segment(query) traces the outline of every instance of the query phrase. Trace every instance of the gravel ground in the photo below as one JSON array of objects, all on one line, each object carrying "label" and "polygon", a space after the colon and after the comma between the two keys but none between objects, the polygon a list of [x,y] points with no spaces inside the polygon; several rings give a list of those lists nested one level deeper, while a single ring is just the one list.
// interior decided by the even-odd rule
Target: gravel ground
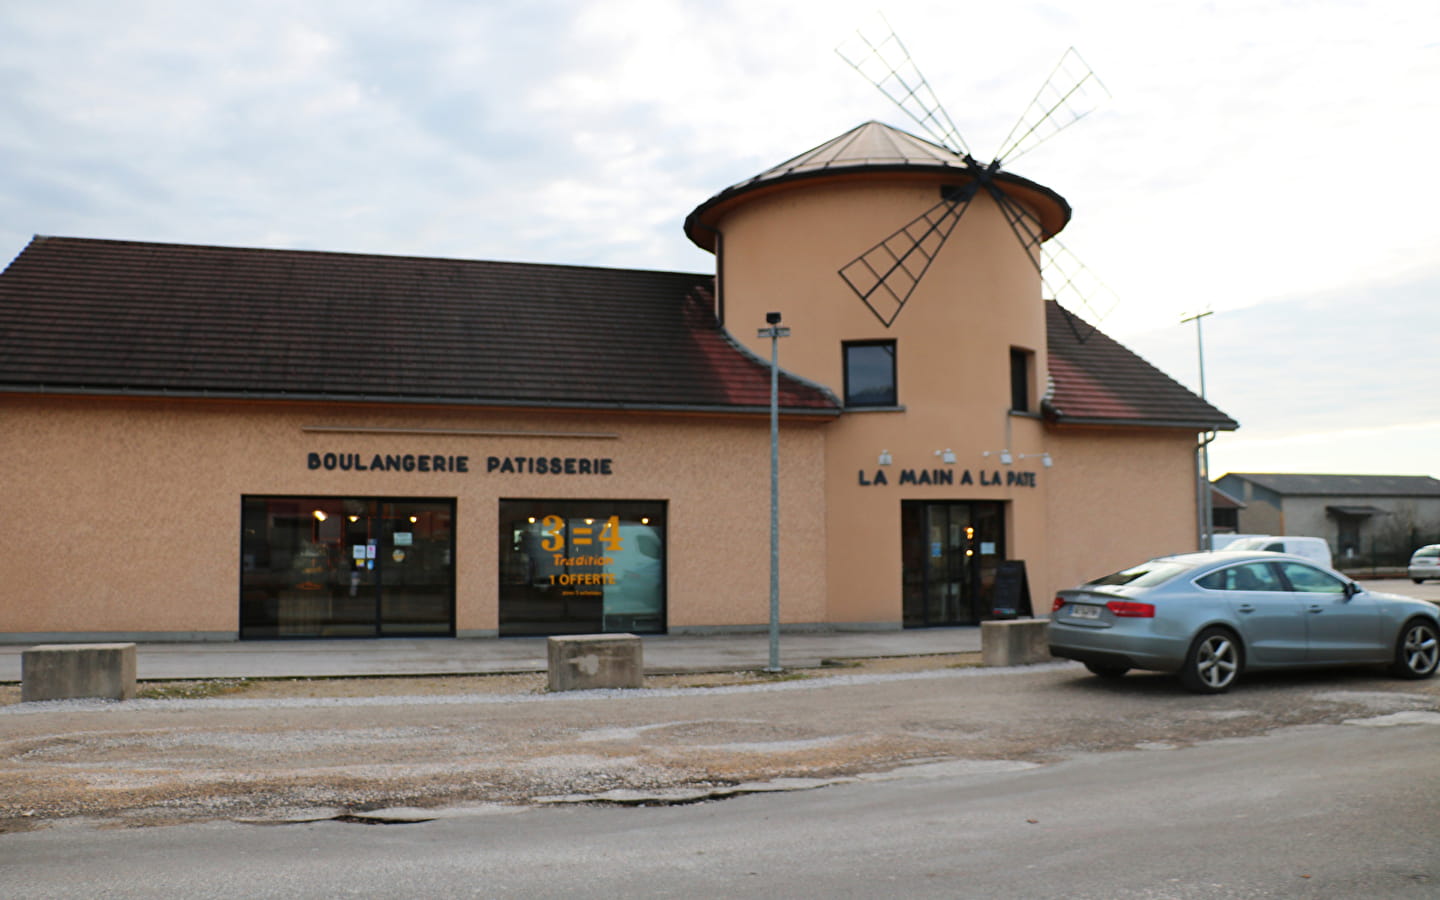
[{"label": "gravel ground", "polygon": [[1038,765],[1076,754],[1121,749],[1178,749],[1200,741],[1253,736],[1280,728],[1390,714],[1440,715],[1440,682],[1400,682],[1370,670],[1257,677],[1226,695],[1199,697],[1182,692],[1169,677],[1137,673],[1115,683],[1092,678],[1079,665],[1060,663],[1013,669],[979,669],[977,654],[884,660],[771,676],[760,673],[650,677],[643,690],[546,693],[544,675],[145,683],[139,700],[123,703],[84,701],[19,704],[18,689],[0,686],[0,832],[47,827],[126,827],[221,819],[274,822],[329,818],[356,821],[405,820],[480,806],[497,809],[543,802],[687,802],[749,790],[802,787],[933,761],[966,759],[990,766]]}]

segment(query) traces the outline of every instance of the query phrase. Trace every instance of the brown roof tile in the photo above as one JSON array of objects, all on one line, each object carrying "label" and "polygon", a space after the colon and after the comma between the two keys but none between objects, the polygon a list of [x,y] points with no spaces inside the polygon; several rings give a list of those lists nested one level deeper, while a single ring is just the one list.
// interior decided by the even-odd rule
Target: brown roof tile
[{"label": "brown roof tile", "polygon": [[1239,427],[1237,422],[1123,346],[1052,301],[1047,301],[1048,363],[1051,384],[1043,405],[1048,418],[1060,423],[1152,426],[1208,430],[1233,430]]},{"label": "brown roof tile", "polygon": [[[224,396],[576,408],[676,409],[755,412],[769,408],[769,364],[738,345],[714,320],[709,276],[664,272],[305,251],[245,249],[38,236],[0,276],[0,390]],[[1047,306],[1051,384],[1044,408],[1053,422],[1233,430],[1235,422],[1123,347],[1051,302]],[[824,387],[782,373],[780,402],[787,411],[838,415],[840,402]]]},{"label": "brown roof tile", "polygon": [[[769,365],[734,343],[712,317],[709,276],[663,272],[303,251],[245,249],[37,236],[0,277],[0,384],[10,390],[236,396],[275,396],[519,406],[747,410],[769,409]],[[780,401],[787,410],[837,415],[840,405],[828,390],[782,375]]]}]

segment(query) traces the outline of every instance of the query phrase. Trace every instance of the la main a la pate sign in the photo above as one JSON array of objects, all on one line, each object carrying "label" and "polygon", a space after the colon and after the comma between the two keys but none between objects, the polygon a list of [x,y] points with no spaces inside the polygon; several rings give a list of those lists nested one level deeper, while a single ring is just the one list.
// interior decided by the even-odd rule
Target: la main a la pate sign
[{"label": "la main a la pate sign", "polygon": [[[929,469],[900,469],[895,481],[896,485],[964,485],[1022,487],[1038,487],[1037,473],[1028,471],[1001,470],[960,470],[957,479],[957,470],[948,468]],[[862,468],[858,473],[858,485],[862,487],[889,486],[892,482],[885,469],[876,469],[869,473]]]}]

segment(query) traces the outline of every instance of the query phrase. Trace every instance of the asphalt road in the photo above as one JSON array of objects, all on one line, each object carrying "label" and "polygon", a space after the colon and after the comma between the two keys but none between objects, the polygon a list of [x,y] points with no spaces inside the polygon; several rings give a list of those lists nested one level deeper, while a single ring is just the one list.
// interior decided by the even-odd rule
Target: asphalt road
[{"label": "asphalt road", "polygon": [[259,698],[34,704],[0,707],[0,830],[12,832],[69,824],[138,826],[225,819],[276,821],[354,816],[395,807],[430,809],[471,804],[523,804],[642,798],[658,802],[730,795],[742,784],[766,789],[779,779],[840,779],[926,761],[956,759],[1047,765],[1083,753],[1192,745],[1221,738],[1260,736],[1281,727],[1337,723],[1357,717],[1440,710],[1440,681],[1396,681],[1375,670],[1254,676],[1226,695],[1188,695],[1168,676],[1136,673],[1114,683],[1092,677],[1074,663],[1012,669],[954,668],[894,674],[839,675],[729,688],[594,692]]},{"label": "asphalt road", "polygon": [[178,700],[0,705],[0,896],[332,896],[348,894],[467,896],[634,895],[1092,897],[1428,897],[1440,895],[1440,780],[1435,765],[1440,680],[1401,682],[1374,670],[1254,676],[1226,695],[1191,696],[1166,676],[1136,673],[1114,682],[1092,678],[1078,664],[1060,663],[1020,669],[947,668],[896,674],[848,674],[727,688],[545,694],[521,689],[474,693]]},{"label": "asphalt road", "polygon": [[657,897],[912,897],[1118,900],[1169,898],[1434,898],[1440,888],[1440,779],[1433,764],[1440,712],[1359,718],[1346,724],[1287,728],[1263,737],[1207,741],[1187,748],[1162,747],[1076,756],[1050,765],[937,763],[818,790],[681,806],[626,808],[592,806],[462,811],[425,823],[382,826],[329,821],[262,828],[228,823],[82,832],[54,829],[0,838],[0,889],[15,897]]}]

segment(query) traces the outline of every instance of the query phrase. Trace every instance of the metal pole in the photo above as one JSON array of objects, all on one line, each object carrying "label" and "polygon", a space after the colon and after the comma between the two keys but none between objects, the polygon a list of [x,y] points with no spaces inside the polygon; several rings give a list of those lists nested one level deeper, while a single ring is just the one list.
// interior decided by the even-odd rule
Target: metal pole
[{"label": "metal pole", "polygon": [[[1200,533],[1202,551],[1213,550],[1213,500],[1211,490],[1209,471],[1208,448],[1215,436],[1213,432],[1202,439],[1200,473],[1201,528]],[[1214,314],[1212,310],[1182,319],[1182,323],[1194,321],[1197,327],[1197,349],[1199,370],[1200,396],[1202,400],[1206,399],[1206,386],[1205,377],[1202,322],[1204,318]]]},{"label": "metal pole", "polygon": [[770,612],[769,635],[769,664],[765,670],[774,674],[782,671],[779,658],[779,460],[778,444],[779,440],[778,421],[778,338],[789,335],[789,329],[780,326],[781,314],[776,312],[767,313],[766,319],[770,327],[759,330],[759,337],[769,337],[772,345],[771,361],[770,410]]}]

